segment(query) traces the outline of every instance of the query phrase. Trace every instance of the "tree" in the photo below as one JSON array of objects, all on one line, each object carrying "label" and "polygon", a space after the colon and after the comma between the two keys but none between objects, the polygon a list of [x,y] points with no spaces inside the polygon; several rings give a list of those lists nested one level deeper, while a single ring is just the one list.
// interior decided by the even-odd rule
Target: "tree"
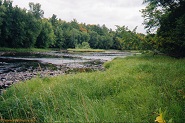
[{"label": "tree", "polygon": [[36,47],[41,48],[48,48],[50,46],[54,45],[54,35],[55,37],[54,33],[51,23],[49,23],[47,19],[42,19],[42,23],[40,24],[42,24],[42,28],[40,33],[37,39],[36,43]]},{"label": "tree", "polygon": [[99,48],[106,49],[110,49],[112,47],[113,43],[113,38],[108,35],[103,35],[105,36],[101,36],[101,42],[102,46]]},{"label": "tree", "polygon": [[64,49],[64,44],[65,40],[64,36],[63,32],[64,33],[62,24],[64,23],[60,20],[58,20],[56,15],[54,13],[51,18],[50,17],[49,21],[52,25],[55,37],[54,39],[55,45],[54,43],[53,47],[62,49],[63,47]]},{"label": "tree", "polygon": [[0,28],[4,20],[6,9],[7,8],[3,5],[1,0],[0,1]]},{"label": "tree", "polygon": [[2,27],[4,20],[5,22],[6,12],[6,8],[3,4],[1,0],[0,1],[0,46],[3,46],[4,44],[2,34],[2,30],[3,32]]},{"label": "tree", "polygon": [[5,10],[4,11],[4,13],[2,10],[1,21],[1,39],[0,39],[2,43],[0,44],[5,47],[13,45],[11,43],[11,38],[10,40],[11,34],[11,28],[13,27],[12,24],[13,20],[12,16],[13,10],[12,2],[10,1],[8,1],[4,0],[1,4],[1,9]]},{"label": "tree", "polygon": [[32,14],[28,13],[26,13],[26,10],[23,10],[19,8],[16,6],[14,9],[12,17],[15,20],[12,22],[13,26],[11,29],[11,35],[12,47],[27,48],[33,47],[39,34],[40,34],[41,27],[39,22]]},{"label": "tree", "polygon": [[143,43],[141,39],[139,38],[137,33],[136,32],[137,27],[132,31],[129,30],[128,27],[122,26],[123,27],[117,26],[116,33],[115,32],[113,47],[115,47],[119,49],[126,50],[136,50],[143,49],[142,43]]},{"label": "tree", "polygon": [[158,50],[167,54],[174,57],[185,57],[185,33],[184,29],[185,25],[185,0],[146,0],[143,2],[148,3],[148,6],[142,11],[143,13],[143,17],[145,17],[145,27],[150,31],[148,31],[149,33],[152,28],[157,28],[157,42],[156,44],[158,48]]},{"label": "tree", "polygon": [[58,22],[57,17],[54,13],[51,18],[49,20],[54,28],[56,28],[58,26]]},{"label": "tree", "polygon": [[64,36],[63,32],[64,34],[64,32],[60,26],[58,26],[55,30],[54,32],[55,36],[55,47],[60,48],[60,49],[64,48],[65,39]]},{"label": "tree", "polygon": [[[67,49],[68,48],[75,48],[75,44],[74,43],[71,39],[71,30],[69,28],[65,28],[64,32],[63,30],[64,39],[64,43],[63,48]],[[67,26],[66,24],[65,26]]]},{"label": "tree", "polygon": [[82,43],[80,39],[81,38],[80,33],[80,31],[74,28],[70,31],[70,40],[71,38],[70,43],[70,47],[75,47],[76,44],[81,44]]},{"label": "tree", "polygon": [[90,34],[89,44],[91,48],[97,48],[98,46],[98,33],[94,31],[92,31],[88,34]]},{"label": "tree", "polygon": [[[19,47],[23,47],[27,44],[32,42],[23,42],[25,41],[27,37],[26,38],[26,33],[24,32],[28,31],[24,29],[26,29],[26,26],[28,26],[25,19],[26,19],[26,11],[21,10],[21,9],[16,6],[13,10],[12,12],[12,16],[11,16],[13,19],[12,24],[12,28],[10,30],[11,34],[9,38],[11,42],[9,45],[9,46],[18,48]],[[28,47],[30,46],[25,46]]]},{"label": "tree", "polygon": [[32,14],[28,13],[26,14],[25,12],[25,16],[23,24],[24,22],[26,26],[25,27],[23,30],[25,35],[25,39],[23,44],[25,45],[22,47],[34,47],[35,44],[38,36],[39,36],[40,33],[42,28],[41,21],[36,19]]},{"label": "tree", "polygon": [[80,41],[78,42],[82,44],[84,42],[89,42],[90,38],[90,35],[86,32],[80,32],[80,40],[79,38]]},{"label": "tree", "polygon": [[148,3],[148,6],[144,9],[141,10],[142,14],[143,14],[142,17],[144,17],[144,21],[143,25],[144,23],[145,27],[146,28],[148,33],[150,33],[156,31],[156,30],[160,25],[160,23],[159,22],[162,15],[163,12],[164,14],[164,10],[162,9],[158,9],[157,4],[158,6],[158,4],[157,0],[144,0],[144,3]]},{"label": "tree", "polygon": [[33,47],[40,32],[40,25],[39,23],[32,14],[29,13],[28,14],[26,9],[22,9],[17,6],[15,7],[12,6],[12,2],[10,1],[4,1],[1,5],[0,7],[3,11],[0,12],[1,13],[0,18],[1,18],[0,29],[1,29],[0,34],[1,39],[0,37],[1,42],[0,45],[4,47],[8,47],[17,48],[19,47],[24,48]]},{"label": "tree", "polygon": [[73,19],[70,24],[72,29],[74,28],[75,29],[79,30],[79,25],[76,19]]},{"label": "tree", "polygon": [[30,8],[29,12],[30,12],[38,19],[39,19],[43,18],[44,12],[41,8],[41,4],[37,3],[35,4],[32,2],[30,2],[29,5]]}]

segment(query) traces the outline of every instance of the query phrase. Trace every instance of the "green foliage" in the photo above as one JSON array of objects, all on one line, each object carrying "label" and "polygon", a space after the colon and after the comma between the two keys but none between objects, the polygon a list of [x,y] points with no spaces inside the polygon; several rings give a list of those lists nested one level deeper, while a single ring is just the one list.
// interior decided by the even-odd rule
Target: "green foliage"
[{"label": "green foliage", "polygon": [[144,17],[144,21],[145,29],[146,27],[148,33],[155,31],[160,25],[160,21],[159,23],[161,17],[163,13],[163,9],[157,9],[158,2],[155,0],[144,0],[144,3],[148,3],[148,7],[147,5],[146,8],[141,10],[141,11],[143,15],[142,16]]},{"label": "green foliage", "polygon": [[184,14],[185,8],[185,1],[183,0],[146,0],[143,2],[148,3],[148,6],[146,8],[142,10],[143,16],[145,19],[144,23],[146,28],[148,29],[148,33],[149,32],[153,29],[157,29],[156,40],[156,46],[158,50],[171,56],[179,58],[181,57],[185,57],[185,33],[184,29],[185,25],[185,12]]},{"label": "green foliage", "polygon": [[1,27],[0,39],[1,41],[0,46],[3,47],[15,47],[13,48],[22,47],[26,48],[30,47],[33,47],[38,35],[39,35],[41,27],[40,28],[40,23],[36,20],[34,16],[29,13],[27,13],[25,9],[18,8],[16,5],[16,7],[12,7],[12,3],[9,1],[4,1],[4,3],[0,6],[4,11],[5,9],[4,14],[2,12],[0,16],[2,17],[0,20],[2,20],[1,23],[0,27]]},{"label": "green foliage", "polygon": [[161,51],[162,51],[170,55],[170,56],[179,57],[185,57],[185,29],[184,31],[185,23],[185,12],[184,14],[185,8],[185,1],[181,3],[180,7],[174,8],[168,13],[163,15],[163,17],[161,20],[161,26],[158,30],[157,35],[159,37],[158,41],[161,42]]},{"label": "green foliage", "polygon": [[41,8],[41,4],[30,2],[29,5],[29,10],[19,8],[19,6],[13,7],[11,1],[1,1],[0,6],[0,45],[1,47],[22,48],[28,48],[32,47],[43,48],[59,48],[61,49],[74,48],[78,45],[82,45],[83,42],[88,42],[91,48],[98,49],[144,49],[144,44],[145,42],[141,35],[136,33],[136,27],[132,32],[123,26],[123,28],[121,27],[115,31],[108,29],[105,25],[99,26],[101,25],[87,25],[84,23],[79,23],[75,18],[71,22],[67,22],[57,18],[57,15],[53,14],[51,18],[47,19],[43,18],[44,12]]},{"label": "green foliage", "polygon": [[129,57],[123,59],[119,58],[105,64],[107,70],[103,72],[81,73],[74,75],[67,75],[49,78],[36,78],[23,83],[16,84],[7,89],[0,98],[0,117],[6,119],[31,119],[35,118],[38,122],[141,122],[150,123],[155,121],[159,110],[166,111],[165,116],[165,120],[171,119],[175,122],[183,122],[185,119],[184,105],[185,101],[183,97],[185,85],[185,78],[184,74],[185,70],[184,59],[179,60],[162,56],[157,56],[153,57],[146,54],[145,56]]},{"label": "green foliage", "polygon": [[15,47],[21,47],[28,48],[33,47],[40,32],[41,27],[39,21],[36,20],[31,14],[27,14],[26,11],[27,10],[21,10],[20,8],[16,7],[14,9],[14,13],[12,14],[14,19],[13,27],[15,27],[10,30],[11,32],[11,41],[10,46]]},{"label": "green foliage", "polygon": [[9,37],[11,36],[10,30],[12,26],[12,2],[8,1],[3,1],[1,5],[1,8],[5,11],[3,12],[2,10],[1,15],[2,13],[1,18],[1,29],[0,33],[1,31],[0,35],[1,33],[0,37],[2,38],[0,38],[1,42],[1,44],[0,42],[1,46],[5,46],[11,43],[8,43],[12,41],[11,40]]},{"label": "green foliage", "polygon": [[55,44],[54,42],[53,47],[56,47],[61,49],[64,48],[65,42],[64,34],[63,25],[62,27],[63,22],[59,21],[58,22],[57,16],[53,14],[51,18],[50,17],[49,21],[52,25],[52,26],[54,33],[55,37],[54,40]]},{"label": "green foliage", "polygon": [[55,40],[54,43],[55,41],[54,47],[59,47],[61,50],[63,48],[65,44],[64,45],[65,41],[64,34],[62,33],[64,33],[62,29],[60,28],[62,27],[57,27],[54,31],[55,36]]},{"label": "green foliage", "polygon": [[95,48],[99,47],[98,46],[98,33],[94,31],[92,31],[89,33],[90,37],[89,43],[90,47]]},{"label": "green foliage", "polygon": [[142,39],[142,34],[138,34],[135,32],[137,28],[137,27],[132,31],[130,31],[127,27],[123,26],[124,27],[117,26],[117,29],[115,34],[114,41],[115,41],[113,45],[115,49],[126,50],[136,50],[147,49],[149,48],[144,45],[146,45],[144,41],[144,37],[145,37],[144,35]]},{"label": "green foliage", "polygon": [[40,33],[37,39],[36,44],[35,44],[37,48],[47,48],[52,45],[54,44],[54,37],[55,39],[54,35],[55,37],[51,23],[49,23],[47,19],[42,19],[41,24],[42,24],[42,28]]},{"label": "green foliage", "polygon": [[30,2],[29,5],[30,9],[29,12],[33,14],[37,19],[39,19],[43,18],[44,12],[41,8],[41,4],[37,3],[35,4],[32,2]]},{"label": "green foliage", "polygon": [[5,14],[6,10],[6,7],[1,4],[0,5],[0,27],[2,25]]},{"label": "green foliage", "polygon": [[90,46],[88,42],[82,42],[82,44],[76,44],[75,48],[78,49],[90,49]]}]

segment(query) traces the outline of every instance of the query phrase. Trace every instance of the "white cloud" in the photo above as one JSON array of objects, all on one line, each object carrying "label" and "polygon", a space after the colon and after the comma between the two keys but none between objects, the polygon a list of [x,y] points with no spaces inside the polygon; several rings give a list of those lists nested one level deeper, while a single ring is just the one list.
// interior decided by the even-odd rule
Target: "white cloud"
[{"label": "white cloud", "polygon": [[138,26],[138,32],[146,33],[142,24],[143,20],[139,11],[145,7],[146,6],[142,5],[142,0],[112,0],[14,0],[13,5],[17,5],[21,7],[22,8],[27,8],[28,10],[28,3],[30,2],[39,3],[43,6],[40,7],[44,10],[45,14],[43,15],[48,18],[52,16],[52,14],[56,14],[58,18],[60,18],[63,20],[70,21],[74,19],[81,23],[92,24],[100,24],[100,25],[104,24],[109,28],[115,29],[115,25],[117,25],[124,26],[122,25],[128,26],[131,30],[137,26]]}]

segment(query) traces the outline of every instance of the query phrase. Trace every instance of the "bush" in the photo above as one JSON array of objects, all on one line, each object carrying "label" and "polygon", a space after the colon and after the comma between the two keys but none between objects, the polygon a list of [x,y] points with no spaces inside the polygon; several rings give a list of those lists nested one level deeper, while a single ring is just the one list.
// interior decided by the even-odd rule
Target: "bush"
[{"label": "bush", "polygon": [[75,45],[75,48],[78,49],[90,49],[90,46],[88,42],[82,42],[84,43]]}]

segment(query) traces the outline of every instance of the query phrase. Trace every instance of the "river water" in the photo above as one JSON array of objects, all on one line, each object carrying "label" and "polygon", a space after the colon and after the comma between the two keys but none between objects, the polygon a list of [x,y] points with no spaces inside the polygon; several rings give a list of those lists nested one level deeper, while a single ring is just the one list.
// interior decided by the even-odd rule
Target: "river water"
[{"label": "river water", "polygon": [[22,81],[28,80],[34,77],[57,76],[55,75],[71,74],[81,72],[89,72],[99,70],[104,70],[103,65],[104,62],[109,61],[117,57],[124,57],[132,55],[133,54],[128,52],[110,51],[94,53],[82,53],[72,52],[68,53],[52,51],[53,52],[37,53],[22,53],[4,52],[0,52],[0,89],[0,93],[2,92],[1,89],[2,90],[10,86],[15,83]]},{"label": "river water", "polygon": [[14,53],[10,52],[6,53],[1,53],[0,58],[0,74],[15,71],[20,71],[30,67],[38,66],[38,64],[44,65],[47,66],[48,64],[56,66],[57,65],[64,65],[68,64],[68,66],[73,67],[82,67],[86,65],[91,63],[93,61],[100,61],[100,63],[114,59],[116,57],[123,57],[131,55],[132,54],[128,52],[110,51],[94,53],[81,53],[77,52],[73,53],[67,53],[52,51],[53,52],[39,53]]}]

